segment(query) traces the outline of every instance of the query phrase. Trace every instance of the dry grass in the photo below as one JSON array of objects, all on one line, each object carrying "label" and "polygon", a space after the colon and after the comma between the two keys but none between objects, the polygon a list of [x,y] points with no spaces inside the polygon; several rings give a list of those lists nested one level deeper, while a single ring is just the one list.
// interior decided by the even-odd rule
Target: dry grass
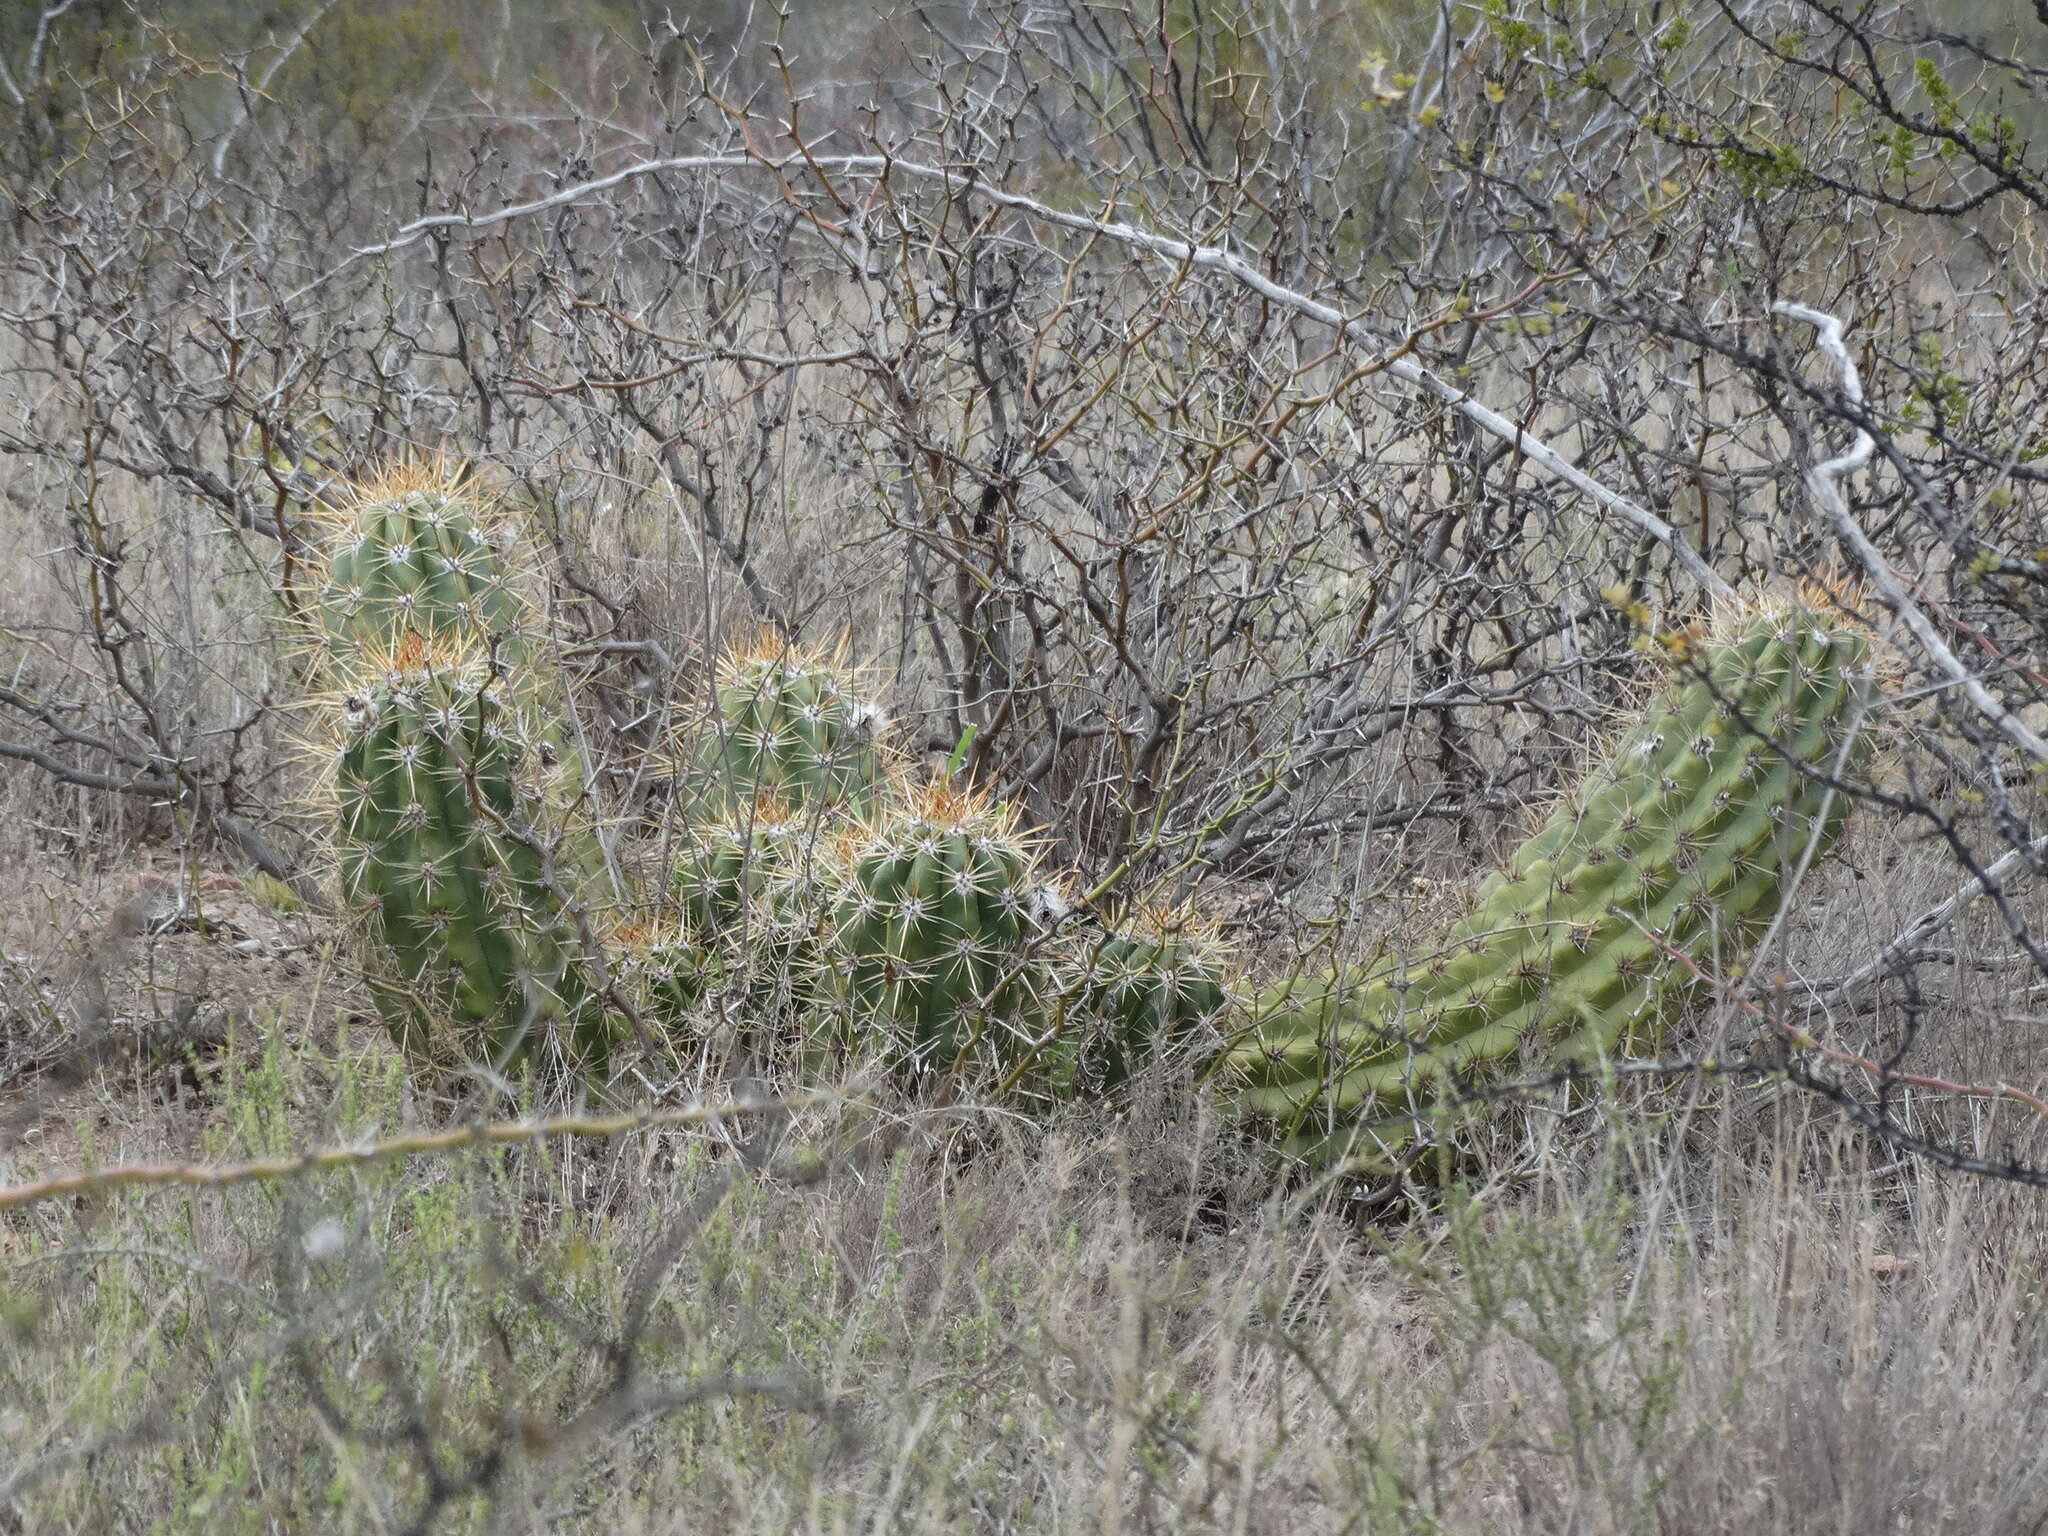
[{"label": "dry grass", "polygon": [[[0,1527],[24,1531],[542,1530],[1923,1531],[2034,1529],[2048,1496],[2040,1262],[2048,1212],[2036,1193],[1893,1161],[1798,1090],[1691,1079],[1602,1099],[1552,1093],[1503,1121],[1484,1180],[1431,1209],[1365,1220],[1347,1189],[1278,1185],[1188,1080],[1158,1072],[1127,1113],[1030,1124],[985,1109],[870,1105],[788,1123],[770,1143],[723,1132],[480,1152],[214,1194],[161,1193],[37,1206],[0,1220]],[[97,976],[110,1040],[71,1082],[45,1071],[34,1124],[0,1164],[9,1178],[86,1161],[272,1153],[441,1118],[320,956],[318,924],[203,880],[214,932],[152,934],[132,921],[172,875],[131,870],[59,890],[47,855],[42,895],[10,904],[10,944],[40,932],[51,1016],[80,1008],[79,975]],[[1787,954],[1850,962],[1941,879],[1939,860],[1865,830],[1850,859],[1887,877],[1834,884]],[[1938,1041],[1988,1017],[2006,967],[1962,933],[1959,995],[1923,1026]],[[2037,1058],[2016,1033],[1979,1067],[2023,1072]],[[2001,1129],[1942,1123],[1996,1147]],[[1896,1020],[1839,1021],[1845,1039]]]}]

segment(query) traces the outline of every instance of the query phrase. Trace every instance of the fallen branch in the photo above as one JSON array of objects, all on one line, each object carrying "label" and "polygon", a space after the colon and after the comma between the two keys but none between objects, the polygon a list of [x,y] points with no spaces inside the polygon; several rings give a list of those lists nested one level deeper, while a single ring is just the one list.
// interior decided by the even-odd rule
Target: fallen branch
[{"label": "fallen branch", "polygon": [[607,1138],[649,1130],[695,1127],[752,1116],[780,1114],[842,1100],[844,1095],[835,1091],[808,1091],[774,1098],[648,1109],[609,1115],[572,1114],[498,1121],[477,1121],[442,1129],[310,1150],[296,1154],[224,1164],[123,1164],[96,1170],[79,1171],[0,1188],[0,1211],[75,1194],[90,1194],[126,1186],[212,1187],[275,1180],[471,1146],[528,1142],[560,1136]]}]

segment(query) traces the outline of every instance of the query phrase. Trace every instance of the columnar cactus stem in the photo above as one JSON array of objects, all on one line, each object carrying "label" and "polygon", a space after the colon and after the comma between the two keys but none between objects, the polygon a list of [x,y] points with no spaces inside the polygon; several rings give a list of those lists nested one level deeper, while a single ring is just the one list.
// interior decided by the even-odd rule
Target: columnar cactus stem
[{"label": "columnar cactus stem", "polygon": [[414,634],[385,657],[365,657],[365,673],[340,700],[341,734],[334,777],[344,888],[389,958],[371,977],[398,1039],[408,1051],[439,1056],[432,1028],[444,1019],[457,1025],[459,1050],[479,1046],[500,1066],[527,1060],[546,1039],[584,1071],[601,1072],[609,1037],[600,1007],[579,975],[577,943],[546,862],[554,811],[564,799],[560,765],[545,736],[475,650],[450,642],[432,646]]},{"label": "columnar cactus stem", "polygon": [[450,638],[494,654],[505,671],[518,672],[529,655],[535,618],[525,574],[513,563],[520,546],[515,527],[489,500],[433,469],[400,469],[362,486],[334,517],[316,603],[328,661],[345,669],[367,656],[387,654],[408,633],[431,643]]},{"label": "columnar cactus stem", "polygon": [[687,828],[688,845],[671,878],[669,917],[638,945],[634,970],[655,982],[649,998],[656,1014],[672,1024],[686,1021],[713,987],[728,987],[756,1014],[766,1015],[818,1000],[826,967],[817,950],[829,903],[818,888],[811,853],[822,832],[816,817],[766,795],[744,810]]},{"label": "columnar cactus stem", "polygon": [[887,718],[840,653],[800,649],[772,635],[722,661],[716,678],[715,717],[698,728],[696,743],[684,756],[694,756],[703,782],[700,790],[716,806],[746,805],[765,795],[780,797],[793,805],[859,808],[871,802],[886,778],[887,762],[881,743]]},{"label": "columnar cactus stem", "polygon": [[1694,969],[1737,976],[1795,872],[1834,844],[1851,801],[1829,783],[1868,752],[1862,720],[1875,692],[1865,633],[1844,619],[1799,599],[1730,612],[1683,659],[1681,676],[1480,891],[1472,909],[1436,950],[1390,975],[1297,977],[1258,998],[1252,1024],[1221,1065],[1250,1115],[1277,1126],[1297,1153],[1397,1147],[1443,1088],[1481,1084],[1527,1053],[1533,1065],[1588,1059],[1641,1046],[1698,990]]},{"label": "columnar cactus stem", "polygon": [[939,786],[915,792],[847,836],[838,852],[831,960],[859,1018],[873,1019],[889,1032],[890,1055],[914,1075],[947,1072],[971,1059],[1003,1064],[1035,1044],[1036,991],[1030,971],[1030,944],[1055,912],[1056,896],[1036,877],[1033,856],[1010,810],[977,794]]},{"label": "columnar cactus stem", "polygon": [[333,789],[344,881],[351,903],[366,911],[373,944],[371,984],[402,1047],[431,1057],[480,1053],[503,1065],[531,1058],[542,1048],[601,1078],[610,1035],[602,1009],[585,980],[568,900],[581,898],[600,862],[588,824],[572,825],[566,809],[581,798],[576,758],[559,726],[564,704],[544,648],[514,525],[483,498],[436,470],[400,470],[361,488],[334,520],[317,601],[315,644],[339,736]]},{"label": "columnar cactus stem", "polygon": [[1127,1080],[1137,1064],[1163,1044],[1183,1040],[1192,1029],[1220,1015],[1226,1004],[1227,951],[1212,929],[1191,912],[1146,909],[1092,941],[1082,940],[1062,971],[1060,992],[1075,1015],[1082,1040],[1078,1055],[1078,1087],[1085,1091],[1113,1092]]}]

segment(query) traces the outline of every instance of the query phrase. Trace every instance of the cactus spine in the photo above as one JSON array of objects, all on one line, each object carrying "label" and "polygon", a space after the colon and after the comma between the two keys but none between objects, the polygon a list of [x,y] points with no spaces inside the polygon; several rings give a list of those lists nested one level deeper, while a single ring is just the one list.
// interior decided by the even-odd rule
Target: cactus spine
[{"label": "cactus spine", "polygon": [[1484,1081],[1529,1047],[1551,1062],[1590,1058],[1644,1044],[1698,986],[1697,972],[1735,973],[1775,913],[1792,872],[1833,845],[1850,802],[1823,781],[1867,751],[1861,718],[1875,692],[1865,635],[1851,624],[1800,599],[1728,613],[1685,659],[1683,674],[1481,890],[1472,909],[1435,952],[1398,975],[1298,977],[1259,997],[1250,1028],[1221,1064],[1249,1114],[1280,1129],[1292,1151],[1306,1154],[1397,1145],[1413,1134],[1413,1114],[1446,1086]]}]

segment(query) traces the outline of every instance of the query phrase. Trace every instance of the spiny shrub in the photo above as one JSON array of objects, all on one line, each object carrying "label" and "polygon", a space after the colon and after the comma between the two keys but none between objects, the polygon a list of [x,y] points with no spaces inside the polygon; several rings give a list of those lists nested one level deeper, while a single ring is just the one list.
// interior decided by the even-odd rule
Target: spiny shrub
[{"label": "spiny shrub", "polygon": [[1245,1110],[1300,1156],[1377,1155],[1404,1145],[1443,1090],[1480,1085],[1527,1057],[1529,1066],[1587,1060],[1646,1047],[1673,1013],[1701,992],[1701,975],[1737,976],[1797,871],[1832,847],[1851,802],[1829,782],[1862,762],[1870,740],[1862,722],[1876,691],[1865,632],[1803,597],[1728,610],[1681,658],[1671,684],[1480,891],[1470,911],[1434,950],[1382,975],[1298,975],[1255,998],[1252,1019],[1220,1068]]}]

